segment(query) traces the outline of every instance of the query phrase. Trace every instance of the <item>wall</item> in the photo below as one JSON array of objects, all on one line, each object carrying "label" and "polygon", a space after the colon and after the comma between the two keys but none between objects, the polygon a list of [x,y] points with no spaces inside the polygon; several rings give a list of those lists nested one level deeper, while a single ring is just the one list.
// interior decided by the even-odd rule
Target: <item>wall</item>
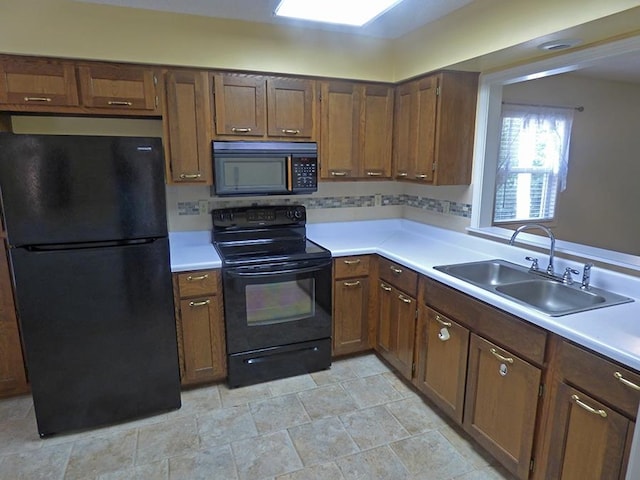
[{"label": "wall", "polygon": [[572,74],[565,74],[506,86],[503,89],[503,99],[538,104],[571,105],[583,105],[584,111],[575,113],[571,139],[567,189],[559,195],[557,217],[554,228],[557,238],[573,242],[594,246],[640,256],[640,223],[638,219],[637,207],[640,201],[638,153],[640,149],[640,138],[637,127],[637,120],[640,116],[640,85],[592,79]]},{"label": "wall", "polygon": [[539,0],[535,2],[492,0],[477,0],[450,15],[393,42],[336,33],[256,24],[85,3],[68,0],[0,0],[0,52],[218,68],[241,69],[389,81],[394,81],[514,46],[520,43],[638,6],[640,2],[631,0]]}]

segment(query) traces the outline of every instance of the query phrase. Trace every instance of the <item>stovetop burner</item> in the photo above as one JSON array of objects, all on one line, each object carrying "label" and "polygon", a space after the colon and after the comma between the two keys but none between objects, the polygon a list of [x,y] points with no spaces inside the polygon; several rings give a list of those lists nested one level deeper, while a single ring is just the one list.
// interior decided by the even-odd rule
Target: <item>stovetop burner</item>
[{"label": "stovetop burner", "polygon": [[241,265],[269,262],[292,261],[331,258],[331,252],[306,238],[306,208],[300,205],[245,207],[212,210],[213,223],[212,242],[220,255],[224,266]]}]

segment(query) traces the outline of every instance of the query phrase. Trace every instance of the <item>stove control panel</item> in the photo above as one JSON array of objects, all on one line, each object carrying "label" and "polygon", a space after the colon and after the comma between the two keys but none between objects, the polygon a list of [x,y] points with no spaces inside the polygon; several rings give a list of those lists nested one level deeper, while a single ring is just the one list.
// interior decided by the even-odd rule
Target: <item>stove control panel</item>
[{"label": "stove control panel", "polygon": [[258,206],[216,209],[212,210],[212,218],[214,229],[222,230],[228,228],[254,228],[260,226],[304,226],[306,223],[306,210],[304,206],[300,205],[281,205],[279,206]]}]

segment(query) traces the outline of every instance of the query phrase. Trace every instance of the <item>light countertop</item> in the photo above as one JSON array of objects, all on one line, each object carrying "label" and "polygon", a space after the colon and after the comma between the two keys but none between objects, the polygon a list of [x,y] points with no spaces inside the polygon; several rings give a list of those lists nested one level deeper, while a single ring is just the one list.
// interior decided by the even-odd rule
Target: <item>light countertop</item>
[{"label": "light countertop", "polygon": [[[363,254],[379,254],[458,290],[613,359],[640,372],[640,278],[625,275],[593,267],[591,277],[592,285],[634,298],[635,302],[558,317],[548,316],[436,270],[433,266],[499,258],[523,265],[529,265],[523,258],[528,255],[537,255],[543,268],[547,261],[545,254],[403,219],[307,224],[307,235],[309,239],[329,249],[334,257]],[[171,248],[171,264],[173,272],[221,267],[221,261],[210,241],[211,232],[172,232],[169,236]],[[583,265],[557,258],[556,262],[557,272],[568,266],[581,270]]]}]

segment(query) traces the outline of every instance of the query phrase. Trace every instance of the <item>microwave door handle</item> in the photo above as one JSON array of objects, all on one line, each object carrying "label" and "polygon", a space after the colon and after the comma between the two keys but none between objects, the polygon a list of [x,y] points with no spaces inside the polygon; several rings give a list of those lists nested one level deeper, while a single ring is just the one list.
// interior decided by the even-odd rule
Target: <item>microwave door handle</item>
[{"label": "microwave door handle", "polygon": [[286,188],[289,192],[293,191],[293,160],[292,155],[288,155],[286,159]]}]

